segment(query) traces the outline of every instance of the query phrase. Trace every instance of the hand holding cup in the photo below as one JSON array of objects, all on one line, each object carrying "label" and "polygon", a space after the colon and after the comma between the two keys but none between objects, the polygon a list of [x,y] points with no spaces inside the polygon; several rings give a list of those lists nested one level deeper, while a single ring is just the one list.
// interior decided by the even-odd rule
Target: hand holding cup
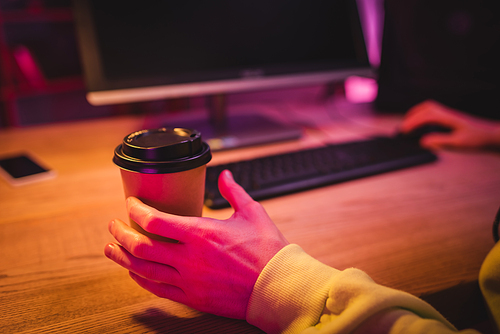
[{"label": "hand holding cup", "polygon": [[247,305],[254,285],[260,273],[269,260],[281,249],[289,243],[274,224],[261,205],[253,200],[233,179],[229,171],[224,171],[219,178],[219,190],[235,210],[233,215],[227,220],[220,220],[198,217],[186,217],[164,213],[144,204],[135,198],[128,198],[127,207],[130,217],[148,232],[180,241],[177,243],[170,243],[152,239],[136,231],[118,219],[109,223],[109,230],[119,243],[106,245],[105,255],[129,271],[131,276],[139,285],[158,296],[180,302],[201,311],[232,318],[245,319]]}]

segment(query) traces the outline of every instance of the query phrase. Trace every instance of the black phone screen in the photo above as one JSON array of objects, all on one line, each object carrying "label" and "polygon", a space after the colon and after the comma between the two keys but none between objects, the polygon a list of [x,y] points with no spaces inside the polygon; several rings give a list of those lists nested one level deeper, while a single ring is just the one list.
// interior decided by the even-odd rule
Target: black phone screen
[{"label": "black phone screen", "polygon": [[16,179],[49,171],[32,160],[32,159],[25,155],[20,155],[18,156],[0,159],[0,167],[10,174],[12,178]]}]

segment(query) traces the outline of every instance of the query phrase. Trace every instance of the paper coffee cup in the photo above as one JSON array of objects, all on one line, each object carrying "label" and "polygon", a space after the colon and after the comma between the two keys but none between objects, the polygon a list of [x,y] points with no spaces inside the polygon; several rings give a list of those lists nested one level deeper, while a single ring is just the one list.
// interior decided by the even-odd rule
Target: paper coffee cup
[{"label": "paper coffee cup", "polygon": [[[146,204],[164,212],[185,216],[201,216],[203,207],[206,165],[211,159],[211,152],[208,144],[202,141],[201,134],[195,130],[179,128],[162,128],[158,129],[143,130],[132,133],[125,137],[122,143],[115,149],[113,161],[120,169],[126,199],[131,196],[138,198]],[[130,223],[133,228],[145,235],[157,240],[173,242],[174,240],[146,232],[137,223],[130,219]]]}]

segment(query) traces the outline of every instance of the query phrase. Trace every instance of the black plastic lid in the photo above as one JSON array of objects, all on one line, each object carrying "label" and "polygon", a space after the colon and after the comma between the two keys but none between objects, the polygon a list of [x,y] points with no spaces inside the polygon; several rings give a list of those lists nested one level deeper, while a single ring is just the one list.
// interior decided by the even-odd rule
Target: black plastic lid
[{"label": "black plastic lid", "polygon": [[148,174],[158,174],[178,172],[196,168],[208,163],[211,159],[211,154],[210,147],[201,138],[201,134],[195,130],[180,128],[161,128],[159,129],[142,130],[130,134],[124,138],[122,143],[115,149],[113,162],[121,168],[126,170]]}]

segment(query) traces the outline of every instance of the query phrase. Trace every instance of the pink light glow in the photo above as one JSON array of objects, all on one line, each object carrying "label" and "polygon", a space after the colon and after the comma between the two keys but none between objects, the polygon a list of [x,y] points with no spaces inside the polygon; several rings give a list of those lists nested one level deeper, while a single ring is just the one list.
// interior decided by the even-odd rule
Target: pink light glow
[{"label": "pink light glow", "polygon": [[28,48],[24,46],[18,46],[13,50],[13,54],[17,64],[20,70],[30,85],[35,88],[45,88],[46,84],[44,76]]},{"label": "pink light glow", "polygon": [[344,84],[345,92],[346,99],[350,102],[355,103],[366,103],[374,101],[377,95],[378,91],[378,86],[376,80],[371,78],[366,78],[353,76],[348,78],[347,78]]},{"label": "pink light glow", "polygon": [[368,56],[371,65],[376,68],[380,65],[380,60],[382,39],[383,23],[384,17],[383,0],[357,0],[359,11],[367,48]]}]

